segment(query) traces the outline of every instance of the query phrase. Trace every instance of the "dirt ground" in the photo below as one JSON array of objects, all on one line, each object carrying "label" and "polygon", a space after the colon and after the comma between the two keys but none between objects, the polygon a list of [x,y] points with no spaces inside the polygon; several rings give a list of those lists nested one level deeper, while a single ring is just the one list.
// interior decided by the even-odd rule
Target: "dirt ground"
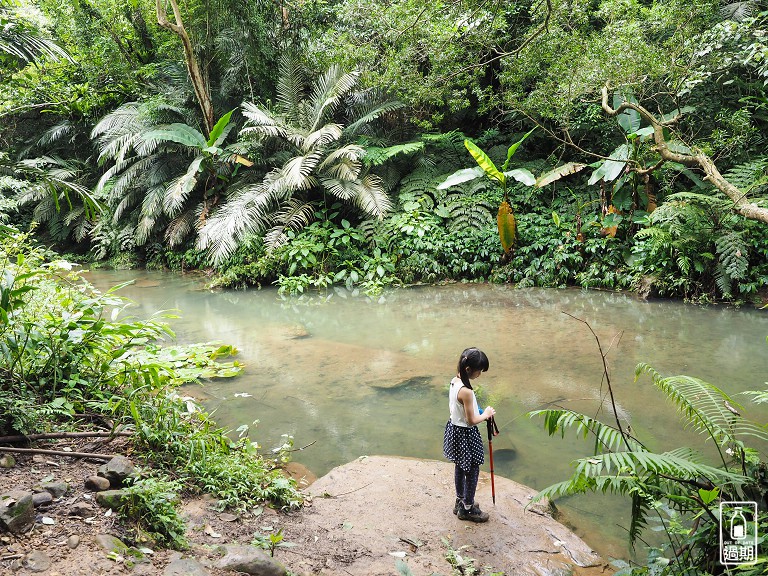
[{"label": "dirt ground", "polygon": [[[109,574],[162,575],[171,559],[195,558],[210,576],[222,576],[226,573],[215,565],[220,553],[215,548],[222,544],[250,544],[256,535],[267,536],[281,530],[287,546],[276,548],[274,556],[294,574],[373,576],[398,574],[397,563],[405,562],[414,576],[452,573],[446,555],[450,548],[479,568],[486,566],[509,575],[593,576],[612,573],[603,561],[569,530],[551,518],[546,507],[539,505],[526,508],[533,491],[508,479],[495,477],[496,505],[492,505],[489,476],[482,473],[476,501],[492,515],[487,525],[461,522],[453,514],[453,476],[451,463],[387,457],[365,457],[335,469],[306,488],[307,502],[303,510],[287,513],[264,508],[241,516],[215,511],[211,498],[189,497],[182,503],[191,548],[183,552],[156,550],[143,562],[130,566],[130,559],[110,557],[94,542],[98,533],[125,537],[125,529],[113,515],[98,507],[84,485],[84,479],[95,474],[101,463],[62,456],[18,456],[16,467],[0,470],[0,494],[12,489],[32,490],[42,482],[67,481],[71,490],[45,507],[38,508],[36,525],[24,535],[0,533],[0,575],[86,576]],[[44,551],[51,559],[50,567],[40,572],[28,559],[31,551]],[[93,504],[93,514],[84,518],[70,513],[77,502]],[[72,535],[80,542],[72,549]],[[83,449],[70,441],[73,451]]]}]

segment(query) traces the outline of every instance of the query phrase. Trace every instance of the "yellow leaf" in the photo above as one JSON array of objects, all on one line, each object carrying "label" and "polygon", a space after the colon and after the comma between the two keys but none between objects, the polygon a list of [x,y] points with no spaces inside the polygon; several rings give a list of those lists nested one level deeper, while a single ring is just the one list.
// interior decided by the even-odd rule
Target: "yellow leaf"
[{"label": "yellow leaf", "polygon": [[235,162],[236,162],[243,165],[247,167],[251,167],[253,164],[253,162],[239,155],[235,155]]},{"label": "yellow leaf", "polygon": [[515,246],[516,240],[516,222],[514,214],[509,203],[505,201],[499,207],[497,215],[497,223],[500,240],[505,253],[508,253]]}]

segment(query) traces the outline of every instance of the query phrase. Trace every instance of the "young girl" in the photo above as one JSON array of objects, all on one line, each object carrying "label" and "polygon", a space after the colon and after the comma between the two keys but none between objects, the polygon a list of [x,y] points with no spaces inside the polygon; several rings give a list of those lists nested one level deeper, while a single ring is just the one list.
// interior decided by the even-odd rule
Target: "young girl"
[{"label": "young girl", "polygon": [[461,353],[457,368],[457,376],[451,380],[449,395],[450,419],[446,425],[444,436],[444,456],[455,463],[455,474],[456,501],[453,511],[459,519],[477,522],[486,522],[490,516],[473,503],[479,477],[480,465],[484,464],[484,456],[482,439],[476,425],[495,416],[495,411],[490,405],[481,412],[478,407],[476,397],[470,381],[476,379],[489,368],[488,357],[478,348],[468,348]]}]

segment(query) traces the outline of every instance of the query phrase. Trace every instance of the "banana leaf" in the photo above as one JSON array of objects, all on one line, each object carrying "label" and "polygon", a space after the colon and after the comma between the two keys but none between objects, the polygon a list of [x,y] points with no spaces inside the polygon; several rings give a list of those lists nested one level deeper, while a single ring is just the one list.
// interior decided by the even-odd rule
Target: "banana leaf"
[{"label": "banana leaf", "polygon": [[478,164],[489,177],[495,180],[504,187],[506,181],[506,176],[501,172],[497,168],[493,162],[483,150],[469,140],[464,141],[465,146]]},{"label": "banana leaf", "polygon": [[505,201],[500,204],[497,215],[497,223],[500,240],[505,253],[509,253],[511,249],[515,246],[516,240],[516,222],[514,214],[508,202]]},{"label": "banana leaf", "polygon": [[566,176],[580,171],[587,166],[584,164],[574,162],[570,162],[557,167],[550,171],[542,175],[535,182],[536,187],[543,187]]}]

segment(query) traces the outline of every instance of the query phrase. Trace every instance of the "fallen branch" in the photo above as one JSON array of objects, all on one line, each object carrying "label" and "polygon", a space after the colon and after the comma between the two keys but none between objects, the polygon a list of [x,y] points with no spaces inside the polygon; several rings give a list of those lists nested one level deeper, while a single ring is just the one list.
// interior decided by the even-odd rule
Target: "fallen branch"
[{"label": "fallen branch", "polygon": [[53,433],[43,433],[26,435],[0,436],[0,444],[52,439],[71,438],[98,437],[104,437],[127,436],[133,435],[133,432],[57,432]]},{"label": "fallen branch", "polygon": [[676,152],[669,148],[669,144],[664,134],[664,128],[676,119],[666,122],[662,121],[644,107],[634,102],[624,101],[615,109],[608,104],[608,85],[604,85],[601,90],[601,102],[603,110],[610,116],[614,117],[626,110],[633,110],[650,123],[654,131],[655,149],[661,158],[654,168],[660,167],[663,162],[671,162],[681,164],[688,167],[699,167],[706,175],[705,179],[710,182],[733,201],[733,210],[748,219],[768,223],[768,209],[746,200],[745,195],[741,190],[726,179],[720,172],[712,159],[699,149],[692,149],[690,153]]},{"label": "fallen branch", "polygon": [[0,452],[28,454],[41,454],[73,457],[82,458],[91,458],[105,460],[110,460],[114,458],[115,454],[103,454],[93,453],[71,452],[55,450],[35,449],[22,448],[0,447]]}]

